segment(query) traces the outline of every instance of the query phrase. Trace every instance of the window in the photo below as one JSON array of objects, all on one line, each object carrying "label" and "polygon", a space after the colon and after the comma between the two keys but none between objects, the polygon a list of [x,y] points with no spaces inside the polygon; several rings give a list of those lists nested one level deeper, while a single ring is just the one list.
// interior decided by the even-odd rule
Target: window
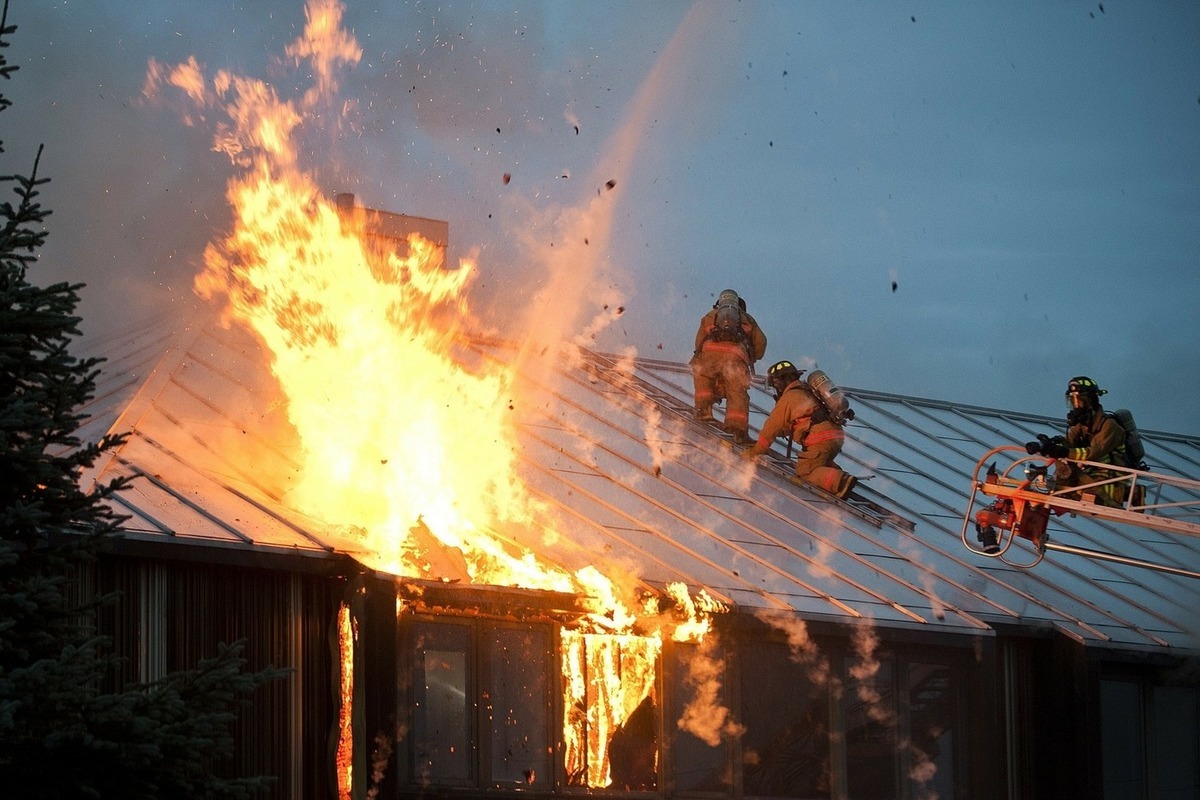
[{"label": "window", "polygon": [[847,671],[850,676],[845,694],[845,732],[846,772],[849,795],[857,800],[892,800],[898,797],[897,771],[899,764],[895,669],[890,661],[873,663],[871,671],[861,671],[859,662],[847,659]]},{"label": "window", "polygon": [[626,635],[600,635],[563,631],[561,660],[565,686],[563,729],[565,741],[564,756],[567,785],[580,787],[648,790],[657,787],[659,713],[656,677],[660,644],[657,639]]},{"label": "window", "polygon": [[521,623],[482,618],[409,616],[401,623],[399,717],[402,721],[399,757],[405,786],[425,792],[431,787],[559,791],[566,787],[644,791],[658,787],[660,710],[657,674],[660,644],[656,638],[578,633],[559,629],[548,623]]},{"label": "window", "polygon": [[1106,679],[1101,681],[1101,735],[1104,800],[1141,800],[1152,797],[1158,800],[1183,800],[1200,796],[1200,690],[1186,686],[1159,686],[1132,678],[1125,679]]},{"label": "window", "polygon": [[949,665],[873,655],[868,659],[846,658],[846,687],[843,697],[845,728],[845,778],[848,796],[865,800],[900,800],[935,796],[942,800],[953,800],[957,783],[955,742],[961,723],[958,672]]},{"label": "window", "polygon": [[728,796],[732,789],[733,777],[731,773],[729,739],[721,734],[727,719],[707,710],[729,708],[727,685],[728,672],[725,668],[724,653],[718,649],[706,651],[696,645],[676,643],[673,647],[673,670],[669,680],[675,694],[672,720],[687,720],[669,725],[675,731],[673,751],[674,777],[677,791],[691,793],[714,793],[720,796]]},{"label": "window", "polygon": [[535,666],[545,663],[551,646],[549,629],[542,628],[494,627],[487,632],[486,646],[489,690],[483,694],[485,718],[490,729],[490,777],[492,782],[501,785],[533,785],[552,779],[549,764],[550,742],[548,711],[549,698],[547,672]]},{"label": "window", "polygon": [[472,665],[469,659],[471,630],[466,624],[418,623],[415,627],[412,733],[414,775],[420,783],[464,785],[474,778],[471,717],[474,691],[469,679]]},{"label": "window", "polygon": [[1200,797],[1200,691],[1193,687],[1166,687],[1153,687],[1151,754],[1153,767],[1153,796],[1166,800],[1183,800]]},{"label": "window", "polygon": [[811,676],[806,666],[793,662],[786,644],[770,642],[752,642],[745,647],[741,664],[742,723],[746,726],[742,741],[742,770],[745,795],[757,797],[830,798],[830,695],[827,681]]},{"label": "window", "polygon": [[544,785],[554,780],[551,765],[551,707],[549,670],[552,632],[548,626],[524,626],[481,620],[414,620],[409,629],[407,658],[411,671],[411,692],[400,692],[401,702],[411,702],[410,713],[400,715],[412,721],[407,741],[411,782],[424,786],[519,786]]}]

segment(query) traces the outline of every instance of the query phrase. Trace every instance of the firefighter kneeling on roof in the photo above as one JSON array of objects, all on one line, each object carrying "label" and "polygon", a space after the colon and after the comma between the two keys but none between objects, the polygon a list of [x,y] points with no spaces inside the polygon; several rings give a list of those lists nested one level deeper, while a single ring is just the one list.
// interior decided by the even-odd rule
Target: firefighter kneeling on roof
[{"label": "firefighter kneeling on roof", "polygon": [[834,463],[844,444],[843,426],[855,416],[840,392],[822,371],[814,371],[806,381],[800,379],[803,372],[788,361],[780,361],[768,368],[767,377],[776,398],[776,405],[762,426],[756,444],[744,454],[749,460],[767,452],[775,438],[785,435],[802,447],[795,465],[795,473],[798,478],[840,498],[846,498],[857,482],[857,478],[845,472]]},{"label": "firefighter kneeling on roof", "polygon": [[716,304],[703,316],[696,334],[693,359],[689,362],[693,372],[695,419],[702,421],[713,420],[712,407],[723,396],[727,402],[723,425],[725,430],[733,435],[737,444],[749,444],[749,388],[753,375],[753,364],[764,355],[767,343],[766,337],[752,316],[746,312],[744,301],[732,290],[721,291]]}]

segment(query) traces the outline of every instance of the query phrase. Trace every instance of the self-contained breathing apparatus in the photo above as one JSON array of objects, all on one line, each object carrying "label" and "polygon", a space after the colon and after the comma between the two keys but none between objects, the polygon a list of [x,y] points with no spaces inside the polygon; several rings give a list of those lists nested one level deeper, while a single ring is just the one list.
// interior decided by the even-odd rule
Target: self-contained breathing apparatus
[{"label": "self-contained breathing apparatus", "polygon": [[[827,419],[842,427],[856,415],[844,394],[822,370],[813,370],[803,381],[810,394],[821,404]],[[791,382],[799,380],[805,371],[797,368],[790,361],[780,361],[770,367],[766,375],[766,380],[777,402]]]},{"label": "self-contained breathing apparatus", "polygon": [[742,311],[740,297],[732,290],[724,290],[720,294],[714,308],[715,312],[714,325],[709,337],[712,341],[745,343],[747,337],[742,325]]}]

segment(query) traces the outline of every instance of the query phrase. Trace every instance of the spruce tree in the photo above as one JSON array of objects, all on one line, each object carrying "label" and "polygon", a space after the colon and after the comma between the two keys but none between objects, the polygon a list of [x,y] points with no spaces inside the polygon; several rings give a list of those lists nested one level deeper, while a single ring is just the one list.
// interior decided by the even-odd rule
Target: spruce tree
[{"label": "spruce tree", "polygon": [[[81,335],[76,314],[82,284],[58,283],[41,288],[27,280],[48,234],[44,224],[50,212],[39,204],[39,188],[49,181],[39,173],[43,151],[40,147],[28,175],[0,173],[0,192],[13,191],[0,205],[0,614],[0,795],[16,798],[206,798],[251,796],[268,783],[267,777],[221,778],[213,767],[232,754],[235,713],[257,687],[285,674],[273,668],[246,674],[241,643],[225,646],[212,658],[150,685],[128,686],[108,694],[102,688],[117,665],[107,639],[95,632],[96,610],[114,597],[81,598],[77,579],[118,532],[122,520],[105,501],[125,486],[124,478],[83,492],[78,478],[104,451],[122,444],[122,435],[81,443],[76,433],[83,418],[79,410],[92,397],[102,360],[74,358],[69,347]],[[0,14],[0,78],[7,82],[18,69],[4,55],[16,27],[8,24],[8,0]],[[0,90],[0,114],[12,105]]]}]

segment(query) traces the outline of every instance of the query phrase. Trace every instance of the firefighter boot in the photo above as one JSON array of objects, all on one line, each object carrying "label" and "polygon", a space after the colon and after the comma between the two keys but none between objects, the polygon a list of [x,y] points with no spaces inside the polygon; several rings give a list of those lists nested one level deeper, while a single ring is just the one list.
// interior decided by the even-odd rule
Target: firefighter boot
[{"label": "firefighter boot", "polygon": [[725,427],[724,430],[732,435],[735,444],[741,446],[753,445],[756,440],[749,436],[748,431],[743,429],[738,429],[730,427]]},{"label": "firefighter boot", "polygon": [[994,555],[1000,552],[998,536],[996,529],[989,525],[984,525],[976,524],[977,539],[981,544],[981,549],[985,554]]}]

